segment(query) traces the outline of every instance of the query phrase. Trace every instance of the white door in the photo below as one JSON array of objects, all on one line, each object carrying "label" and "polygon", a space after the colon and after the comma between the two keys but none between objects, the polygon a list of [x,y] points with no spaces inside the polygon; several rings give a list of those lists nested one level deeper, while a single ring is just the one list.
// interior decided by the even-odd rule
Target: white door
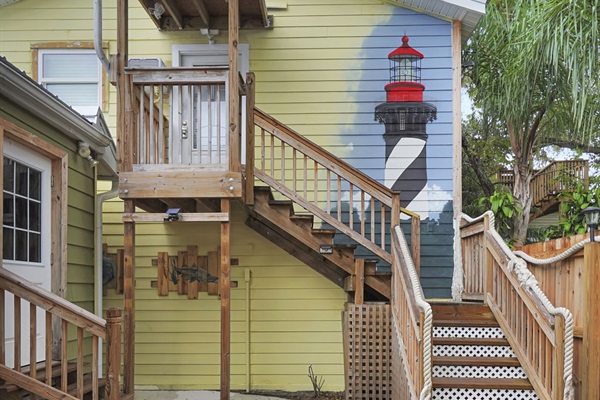
[{"label": "white door", "polygon": [[[175,87],[173,91],[173,113],[170,136],[170,160],[177,164],[193,164],[226,165],[228,161],[228,113],[227,84],[223,85],[208,85]],[[229,61],[227,45],[174,45],[173,50],[173,67],[195,67],[227,66]],[[239,45],[240,57],[240,73],[245,74],[248,70],[248,45]],[[241,124],[242,130],[242,144],[245,144],[245,124]],[[242,101],[242,115],[245,115],[245,101]],[[245,150],[242,146],[242,156]]]},{"label": "white door", "polygon": [[[50,209],[51,161],[18,143],[5,138],[4,143],[3,182],[3,251],[2,267],[47,290],[51,290],[51,273],[50,256],[51,242]],[[15,343],[14,299],[12,294],[7,292],[5,296],[5,318],[6,362],[9,367],[13,367]],[[21,365],[28,365],[30,360],[30,339],[29,324],[30,312],[29,303],[21,300]],[[45,314],[39,307],[36,311],[36,361],[42,361],[45,357]]]}]

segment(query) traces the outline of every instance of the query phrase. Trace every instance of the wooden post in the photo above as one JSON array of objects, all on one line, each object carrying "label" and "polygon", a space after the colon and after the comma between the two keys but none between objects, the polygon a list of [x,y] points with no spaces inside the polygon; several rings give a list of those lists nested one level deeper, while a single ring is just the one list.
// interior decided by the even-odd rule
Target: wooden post
[{"label": "wooden post", "polygon": [[582,367],[583,365],[582,383],[583,399],[596,399],[600,398],[600,307],[598,306],[600,303],[600,242],[588,243],[584,246],[584,266],[583,270],[586,276],[584,277],[585,287],[583,305],[583,349],[582,354],[583,358]]},{"label": "wooden post", "polygon": [[391,216],[390,220],[391,224],[391,229],[393,230],[395,226],[400,224],[400,215],[401,211],[400,194],[399,192],[393,192],[392,195],[392,199]]},{"label": "wooden post", "polygon": [[[219,281],[220,286],[221,306],[221,369],[220,400],[230,400],[230,316],[231,312],[230,305],[230,224],[229,219],[225,222],[221,222],[221,236],[220,255],[221,265]],[[230,214],[230,199],[221,199],[221,211]],[[237,0],[229,0],[230,2]]]},{"label": "wooden post", "polygon": [[483,283],[483,293],[482,293],[484,302],[487,302],[487,293],[492,294],[493,290],[493,265],[494,261],[493,256],[491,252],[488,247],[490,223],[490,216],[486,214],[484,217],[483,247],[483,250],[485,255],[483,261],[482,269]]},{"label": "wooden post", "polygon": [[[135,356],[135,223],[131,222],[124,222],[124,309],[125,309],[124,366],[123,381],[125,394],[134,394]],[[125,212],[135,212],[135,202],[132,200],[125,200],[124,203]]]},{"label": "wooden post", "polygon": [[238,0],[228,0],[228,7],[229,50],[229,169],[236,172],[240,171],[240,111],[239,105],[240,101],[239,91],[238,64],[239,52],[238,48],[239,34],[239,7]]},{"label": "wooden post", "polygon": [[563,315],[556,315],[555,320],[555,340],[556,344],[554,349],[553,377],[553,385],[552,400],[562,400],[564,395],[564,390],[565,390],[563,373],[565,356],[565,321]]},{"label": "wooden post", "polygon": [[420,275],[420,240],[421,222],[419,216],[413,216],[411,219],[411,253],[416,271],[419,277]]},{"label": "wooden post", "polygon": [[131,108],[129,91],[127,85],[127,80],[124,69],[127,64],[128,56],[128,0],[118,0],[117,7],[117,65],[112,66],[117,75],[117,137],[118,149],[119,171],[131,171],[132,167],[132,160],[131,156],[132,152],[132,134],[127,127],[131,128],[130,124],[126,122],[126,116]]},{"label": "wooden post", "polygon": [[244,192],[246,204],[250,205],[254,204],[254,169],[255,147],[254,122],[255,90],[255,75],[252,71],[246,74],[246,160],[245,171],[246,179]]},{"label": "wooden post", "polygon": [[355,287],[354,302],[356,305],[360,305],[364,304],[364,270],[365,262],[364,258],[357,258],[354,263],[355,267]]},{"label": "wooden post", "polygon": [[107,345],[106,374],[105,398],[108,400],[119,400],[121,397],[120,388],[120,384],[121,346],[121,310],[117,308],[111,308],[107,310],[106,329],[107,329],[106,340]]}]

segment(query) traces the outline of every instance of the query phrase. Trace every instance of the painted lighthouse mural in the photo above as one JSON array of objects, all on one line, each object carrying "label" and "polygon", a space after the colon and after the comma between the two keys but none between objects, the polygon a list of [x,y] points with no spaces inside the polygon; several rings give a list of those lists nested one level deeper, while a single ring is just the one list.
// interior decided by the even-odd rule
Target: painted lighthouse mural
[{"label": "painted lighthouse mural", "polygon": [[406,208],[411,209],[410,204],[426,186],[427,182],[426,147],[427,141],[426,124],[436,119],[438,111],[434,105],[423,101],[423,94],[425,87],[421,82],[421,61],[425,56],[410,46],[408,36],[403,36],[402,45],[388,55],[390,76],[389,83],[385,86],[386,96],[386,102],[377,105],[375,109],[375,120],[386,125],[383,137],[385,142],[385,159],[384,184],[393,190],[401,192],[401,205]]}]

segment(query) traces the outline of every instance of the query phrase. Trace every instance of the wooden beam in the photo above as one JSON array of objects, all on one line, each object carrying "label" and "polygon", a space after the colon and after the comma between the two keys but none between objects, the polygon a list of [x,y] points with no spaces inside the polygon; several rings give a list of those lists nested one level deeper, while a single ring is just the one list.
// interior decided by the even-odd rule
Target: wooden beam
[{"label": "wooden beam", "polygon": [[[229,220],[229,214],[221,212],[216,212],[212,213],[180,213],[181,218],[175,222],[224,222]],[[146,222],[148,223],[165,222],[166,213],[124,213],[122,217],[123,222]]]},{"label": "wooden beam", "polygon": [[246,78],[246,150],[245,173],[246,177],[244,194],[246,204],[250,205],[254,203],[254,179],[255,145],[255,137],[254,132],[255,128],[254,119],[255,95],[255,76],[253,72],[248,72]]},{"label": "wooden beam", "polygon": [[[130,394],[134,393],[135,355],[135,222],[124,222],[124,308],[125,314],[124,329],[125,333],[124,340],[124,361],[123,376],[124,394]],[[124,203],[124,213],[132,213],[135,211],[135,202],[127,199]]]},{"label": "wooden beam", "polygon": [[210,16],[206,7],[203,0],[191,0],[192,5],[195,7],[199,14],[202,21],[206,26],[208,29],[210,26]]},{"label": "wooden beam", "polygon": [[195,68],[165,68],[155,69],[147,68],[143,69],[129,68],[126,72],[133,77],[133,83],[141,85],[161,84],[170,85],[211,84],[224,83],[228,75],[228,71],[226,67],[207,67]]},{"label": "wooden beam", "polygon": [[[231,315],[230,292],[230,222],[221,222],[220,255],[221,267],[219,280],[221,301],[221,364],[220,387],[220,400],[230,400],[230,394],[230,319]],[[221,212],[229,214],[230,210],[230,199],[221,199]],[[235,0],[229,0],[231,4]]]},{"label": "wooden beam", "polygon": [[365,274],[364,276],[365,268],[365,262],[364,258],[356,258],[355,261],[355,287],[354,302],[356,305],[360,305],[364,304],[364,292]]},{"label": "wooden beam", "polygon": [[238,48],[239,36],[239,0],[228,0],[229,54],[229,108],[229,167],[230,171],[240,171],[240,143],[241,139],[240,135],[241,131],[240,126],[240,104],[238,76],[239,52]]},{"label": "wooden beam", "polygon": [[585,244],[584,249],[584,266],[583,270],[586,275],[583,279],[585,286],[583,305],[584,309],[582,313],[584,330],[583,335],[583,347],[582,362],[583,370],[582,379],[583,399],[596,399],[600,398],[600,307],[597,305],[600,304],[600,243],[595,242]]},{"label": "wooden beam", "polygon": [[167,12],[168,12],[175,23],[180,30],[184,28],[183,18],[181,14],[175,5],[176,4],[173,4],[172,0],[161,0],[161,1],[165,8]]},{"label": "wooden beam", "polygon": [[240,172],[214,171],[205,171],[194,173],[179,171],[165,171],[160,173],[145,171],[143,172],[121,172],[119,180],[119,194],[122,199],[153,198],[208,198],[241,197],[242,191],[242,177]]}]

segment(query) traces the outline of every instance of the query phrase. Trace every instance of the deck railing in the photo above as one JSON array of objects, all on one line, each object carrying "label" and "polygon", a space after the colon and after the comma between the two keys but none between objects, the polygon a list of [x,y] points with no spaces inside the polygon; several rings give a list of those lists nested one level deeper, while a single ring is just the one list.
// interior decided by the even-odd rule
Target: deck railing
[{"label": "deck railing", "polygon": [[[169,168],[164,165],[174,165],[199,166],[228,170],[231,156],[239,163],[240,154],[230,154],[230,148],[239,149],[240,138],[229,134],[228,104],[230,93],[228,81],[229,70],[225,67],[206,68],[131,68],[126,71],[132,77],[135,131],[137,134],[132,138],[134,151],[133,158],[133,170],[149,169],[153,165],[161,165],[161,169]],[[237,121],[241,121],[241,116],[237,115]],[[231,91],[238,94],[242,91]]]},{"label": "deck railing", "polygon": [[392,316],[392,360],[393,378],[392,387],[393,399],[404,399],[411,400],[431,398],[432,384],[432,313],[431,306],[425,301],[417,272],[400,226],[395,226],[392,232],[392,296],[391,300]]},{"label": "deck railing", "polygon": [[474,220],[463,215],[465,223],[461,228],[465,292],[482,297],[494,314],[540,398],[545,399],[569,399],[572,393],[573,345],[573,317],[570,311],[564,308],[557,308],[550,302],[529,270],[525,261],[515,255],[504,242],[493,226],[493,214],[489,212]]},{"label": "deck railing", "polygon": [[[83,399],[85,392],[90,392],[93,400],[103,397],[108,400],[122,399],[120,387],[121,323],[121,311],[117,309],[108,309],[108,319],[105,320],[25,280],[4,268],[0,268],[0,356],[0,379],[22,388],[44,399]],[[10,301],[5,299],[12,300],[12,309],[14,332],[14,358],[6,361],[6,333],[4,329]],[[98,362],[99,356],[99,340],[105,340],[107,349],[105,394],[101,397]],[[45,340],[43,348],[38,348],[37,337],[38,330],[37,321],[38,312],[43,314],[45,323]],[[75,366],[76,382],[72,388],[67,382],[71,364]],[[58,338],[54,337],[53,328],[56,324],[59,328],[61,339],[57,350],[52,347]],[[91,375],[91,388],[86,389],[83,376],[87,369]],[[53,370],[60,367],[60,383],[53,385]],[[91,359],[88,366],[83,362],[91,339]],[[21,360],[21,349],[29,346],[29,360]],[[75,357],[70,356],[73,352],[69,342],[74,338]],[[30,364],[27,368],[22,368],[22,364]],[[40,363],[36,362],[40,358],[46,360]]]},{"label": "deck railing", "polygon": [[247,133],[255,137],[249,142],[256,153],[248,162],[253,166],[253,175],[322,220],[324,226],[330,226],[338,230],[386,261],[391,263],[390,244],[390,229],[399,223],[401,212],[412,219],[411,244],[414,258],[418,260],[420,237],[420,216],[400,207],[400,194],[392,191],[354,168],[283,124],[258,109],[254,108],[252,129]]},{"label": "deck railing", "polygon": [[[588,174],[589,168],[587,160],[569,160],[565,161],[554,161],[544,168],[536,172],[533,177],[530,186],[532,200],[532,204],[537,207],[541,205],[543,201],[561,192],[574,189],[574,182],[581,182],[586,186],[588,183]],[[502,170],[496,176],[496,181],[511,190],[514,183],[514,176],[512,170]]]}]

